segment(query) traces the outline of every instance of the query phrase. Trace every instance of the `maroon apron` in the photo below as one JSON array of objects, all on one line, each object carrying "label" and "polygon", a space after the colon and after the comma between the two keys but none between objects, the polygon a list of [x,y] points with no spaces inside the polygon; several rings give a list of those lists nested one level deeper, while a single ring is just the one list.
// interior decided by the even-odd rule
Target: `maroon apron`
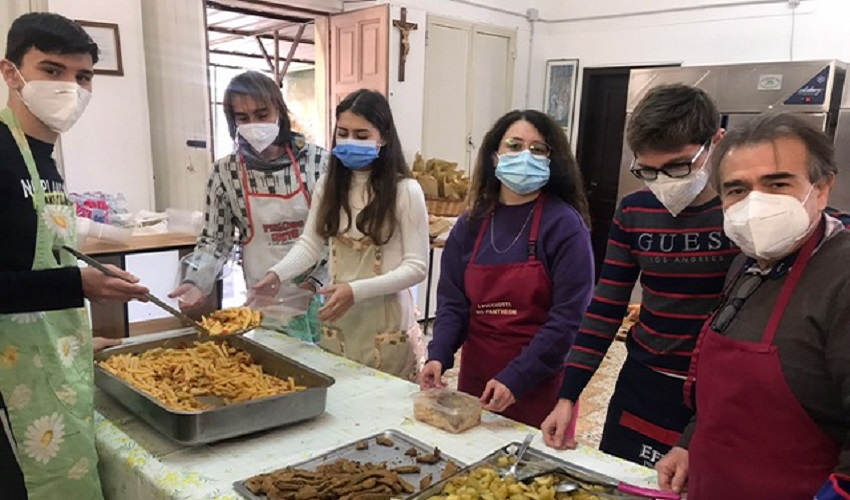
[{"label": "maroon apron", "polygon": [[[486,384],[498,374],[523,351],[547,320],[552,303],[552,285],[543,264],[536,256],[536,246],[545,198],[541,193],[536,202],[528,245],[528,260],[524,262],[496,265],[475,264],[475,260],[490,222],[490,217],[486,217],[480,228],[470,260],[465,272],[465,289],[470,302],[470,317],[467,338],[462,349],[458,387],[462,391],[478,397],[483,394]],[[507,417],[538,428],[556,405],[564,373],[564,369],[530,389],[501,414]]]},{"label": "maroon apron", "polygon": [[698,372],[699,386],[696,392],[697,426],[689,447],[689,468],[688,495],[689,500],[742,499],[800,500],[813,497],[838,463],[839,447],[810,417],[788,386],[781,368],[779,355],[773,341],[784,312],[817,244],[824,234],[824,223],[802,248],[784,284],[759,343],[735,340],[725,337],[711,328],[712,318],[705,324],[691,362],[691,372],[685,387],[685,402],[691,402],[690,390]]}]

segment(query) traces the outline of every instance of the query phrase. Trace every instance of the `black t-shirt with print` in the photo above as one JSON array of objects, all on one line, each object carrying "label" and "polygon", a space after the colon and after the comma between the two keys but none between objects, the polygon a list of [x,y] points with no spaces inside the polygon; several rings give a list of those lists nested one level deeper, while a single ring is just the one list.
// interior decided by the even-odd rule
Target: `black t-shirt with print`
[{"label": "black t-shirt with print", "polygon": [[[0,122],[0,215],[2,238],[0,245],[0,313],[18,313],[65,309],[83,306],[82,284],[79,269],[75,267],[59,269],[32,271],[37,229],[37,216],[33,204],[33,185],[22,155],[8,127]],[[64,182],[52,157],[53,145],[27,137],[46,193],[64,193]]]}]

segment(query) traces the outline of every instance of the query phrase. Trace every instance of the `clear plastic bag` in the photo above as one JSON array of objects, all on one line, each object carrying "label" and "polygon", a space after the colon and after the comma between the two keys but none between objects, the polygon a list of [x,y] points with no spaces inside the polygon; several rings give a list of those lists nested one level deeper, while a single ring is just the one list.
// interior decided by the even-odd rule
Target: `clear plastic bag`
[{"label": "clear plastic bag", "polygon": [[314,294],[297,286],[291,285],[282,285],[275,296],[251,294],[249,299],[251,308],[261,311],[263,315],[262,326],[269,329],[281,331],[285,329],[292,318],[305,314],[309,307]]},{"label": "clear plastic bag", "polygon": [[216,281],[226,278],[232,271],[233,262],[227,255],[217,256],[209,252],[197,251],[188,254],[181,259],[179,273],[175,286],[188,282],[200,289],[204,296],[210,295],[215,285]]},{"label": "clear plastic bag", "polygon": [[430,425],[452,433],[460,433],[480,424],[482,406],[478,398],[459,391],[444,388],[424,391],[414,395],[414,418]]}]

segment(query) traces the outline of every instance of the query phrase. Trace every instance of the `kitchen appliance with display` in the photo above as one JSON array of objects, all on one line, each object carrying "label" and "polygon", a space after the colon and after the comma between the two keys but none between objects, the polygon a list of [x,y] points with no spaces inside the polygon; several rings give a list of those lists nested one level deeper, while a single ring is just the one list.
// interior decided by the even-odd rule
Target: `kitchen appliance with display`
[{"label": "kitchen appliance with display", "polygon": [[[696,86],[704,90],[714,98],[721,114],[721,126],[730,129],[763,112],[770,111],[788,111],[799,115],[835,139],[839,174],[830,204],[839,209],[850,210],[850,172],[842,173],[844,165],[850,165],[850,89],[850,82],[845,82],[846,64],[836,60],[763,63],[631,70],[627,106],[627,122],[639,101],[653,88],[663,84],[682,83]],[[645,186],[628,171],[634,156],[628,145],[624,144],[619,178],[618,199]]]}]

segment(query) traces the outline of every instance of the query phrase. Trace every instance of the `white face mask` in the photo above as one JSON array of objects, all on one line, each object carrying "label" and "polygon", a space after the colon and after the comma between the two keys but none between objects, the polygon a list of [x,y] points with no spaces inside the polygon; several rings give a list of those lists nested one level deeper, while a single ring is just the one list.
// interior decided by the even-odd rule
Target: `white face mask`
[{"label": "white face mask", "polygon": [[277,138],[279,134],[279,127],[278,123],[250,123],[248,124],[242,124],[237,127],[238,134],[242,137],[253,147],[256,152],[260,153],[267,149]]},{"label": "white face mask", "polygon": [[694,199],[702,192],[707,184],[709,176],[706,167],[707,159],[702,168],[692,171],[690,175],[682,178],[671,178],[660,172],[654,181],[644,181],[647,187],[665,207],[675,217],[695,200]]},{"label": "white face mask", "polygon": [[813,224],[805,207],[814,186],[813,185],[802,202],[795,197],[790,195],[764,193],[759,191],[753,191],[744,199],[734,204],[724,211],[724,232],[747,256],[769,261],[782,258],[790,254],[793,247],[806,235]]},{"label": "white face mask", "polygon": [[20,77],[25,83],[19,94],[24,103],[33,115],[55,132],[60,133],[66,132],[75,124],[86,108],[91,98],[91,93],[74,82],[36,80],[27,82],[19,72]]}]

